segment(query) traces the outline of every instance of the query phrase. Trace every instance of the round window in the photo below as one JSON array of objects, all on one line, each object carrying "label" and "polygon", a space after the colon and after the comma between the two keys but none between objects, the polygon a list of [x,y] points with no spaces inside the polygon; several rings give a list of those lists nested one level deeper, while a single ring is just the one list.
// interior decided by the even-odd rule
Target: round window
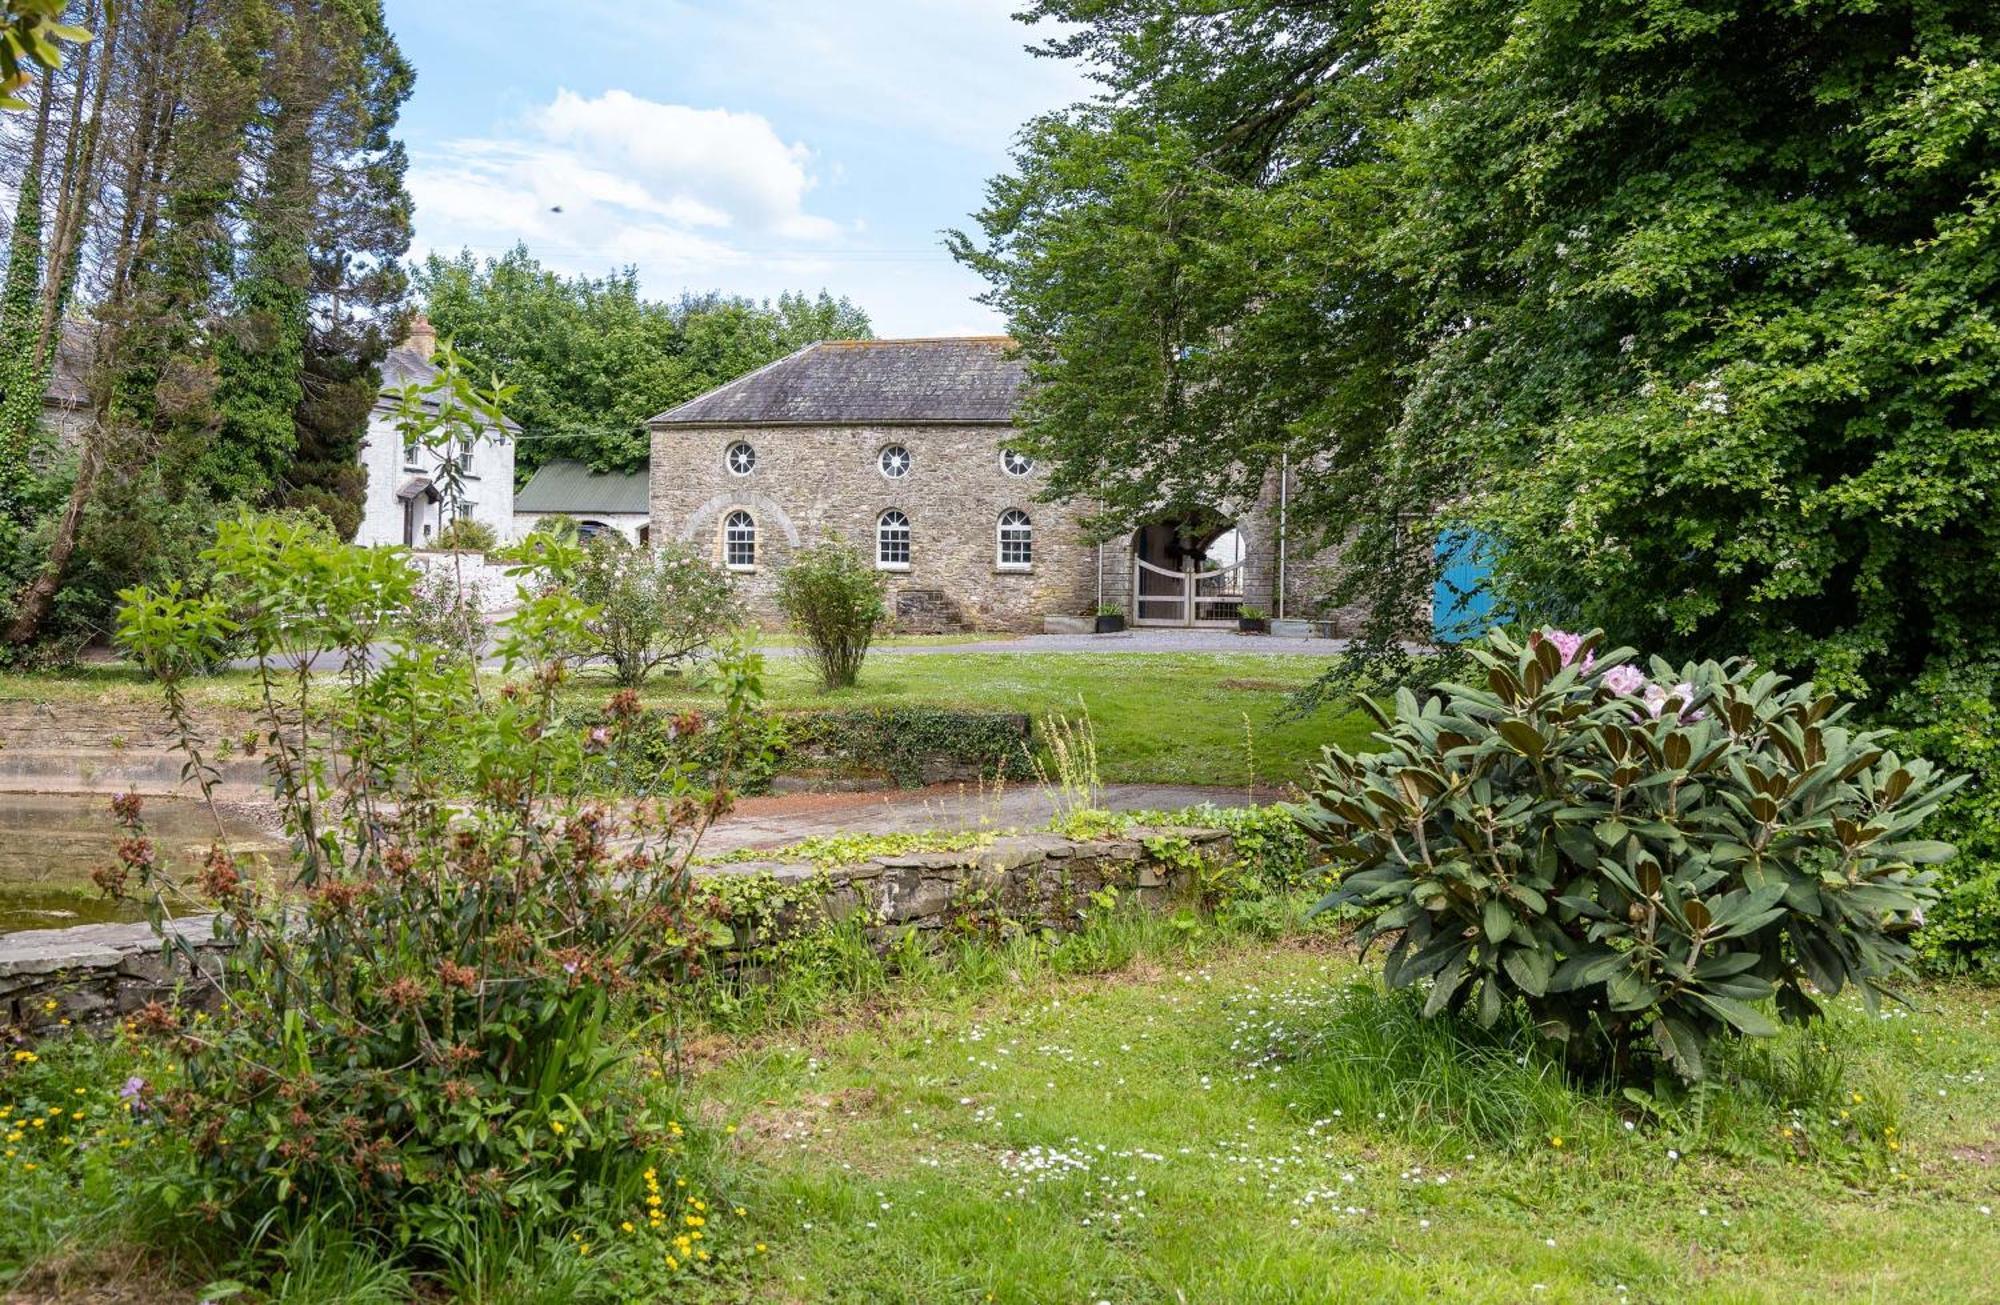
[{"label": "round window", "polygon": [[750,474],[756,466],[757,456],[754,447],[747,443],[739,441],[730,445],[726,452],[726,466],[731,473],[739,476]]},{"label": "round window", "polygon": [[909,473],[912,465],[912,457],[907,449],[900,445],[891,445],[882,449],[878,458],[878,465],[882,474],[889,479],[901,479]]},{"label": "round window", "polygon": [[1012,449],[1002,451],[1002,468],[1008,475],[1017,477],[1029,475],[1034,469],[1033,460],[1023,453]]}]

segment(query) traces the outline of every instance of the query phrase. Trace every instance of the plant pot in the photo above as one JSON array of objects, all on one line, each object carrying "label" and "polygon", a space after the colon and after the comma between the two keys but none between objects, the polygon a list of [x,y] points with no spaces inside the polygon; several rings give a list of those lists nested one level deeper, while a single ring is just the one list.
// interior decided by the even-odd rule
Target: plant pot
[{"label": "plant pot", "polygon": [[1239,617],[1238,622],[1239,633],[1250,634],[1269,634],[1269,619],[1261,617],[1254,618],[1248,617]]},{"label": "plant pot", "polygon": [[1126,627],[1126,620],[1122,614],[1106,615],[1100,614],[1095,617],[1094,631],[1098,634],[1108,634],[1122,632]]}]

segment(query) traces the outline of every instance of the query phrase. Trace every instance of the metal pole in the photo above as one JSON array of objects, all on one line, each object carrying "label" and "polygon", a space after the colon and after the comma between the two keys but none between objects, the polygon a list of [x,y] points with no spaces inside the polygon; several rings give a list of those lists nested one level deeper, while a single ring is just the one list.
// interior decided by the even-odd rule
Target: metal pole
[{"label": "metal pole", "polygon": [[1287,559],[1289,458],[1287,453],[1281,453],[1280,501],[1278,525],[1277,588],[1276,600],[1274,605],[1278,619],[1284,619],[1286,610],[1285,604]]}]

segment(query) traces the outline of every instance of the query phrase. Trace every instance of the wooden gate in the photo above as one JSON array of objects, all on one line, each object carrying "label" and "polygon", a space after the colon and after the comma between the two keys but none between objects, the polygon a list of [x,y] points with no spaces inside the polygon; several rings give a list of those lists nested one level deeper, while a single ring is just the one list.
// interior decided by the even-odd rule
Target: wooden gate
[{"label": "wooden gate", "polygon": [[1162,568],[1135,556],[1133,582],[1135,625],[1199,627],[1234,627],[1243,601],[1243,560],[1217,570],[1197,571],[1191,558],[1180,571]]}]

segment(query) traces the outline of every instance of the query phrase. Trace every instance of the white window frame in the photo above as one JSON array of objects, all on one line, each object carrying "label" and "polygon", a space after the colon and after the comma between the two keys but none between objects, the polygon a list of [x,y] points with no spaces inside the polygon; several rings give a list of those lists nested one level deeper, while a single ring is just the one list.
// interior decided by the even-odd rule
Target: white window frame
[{"label": "white window frame", "polygon": [[[725,468],[729,474],[736,476],[747,476],[755,472],[759,457],[755,447],[747,441],[738,440],[732,442],[725,448],[724,455]],[[740,448],[747,454],[748,466],[738,469],[736,454]]]},{"label": "white window frame", "polygon": [[876,524],[877,568],[884,571],[906,572],[911,569],[913,552],[913,529],[908,515],[899,509],[891,508],[879,513]]},{"label": "white window frame", "polygon": [[[999,516],[996,523],[996,567],[1002,570],[1025,571],[1033,568],[1033,528],[1031,515],[1019,508],[1007,508]],[[1017,555],[1010,558],[1010,550]]]},{"label": "white window frame", "polygon": [[[890,444],[884,446],[878,451],[877,470],[886,480],[899,481],[906,479],[914,467],[914,457],[904,444]],[[889,468],[889,461],[892,453],[901,455],[902,471],[892,472]]]},{"label": "white window frame", "polygon": [[[725,568],[733,572],[751,572],[756,570],[758,553],[757,524],[754,515],[746,509],[736,507],[725,514],[721,524],[721,550]],[[746,560],[738,560],[734,549],[740,544],[747,549]]]},{"label": "white window frame", "polygon": [[[1002,449],[1001,454],[1001,466],[1004,474],[1016,478],[1022,478],[1032,474],[1035,468],[1034,460],[1025,454],[1013,449]],[[1019,459],[1020,465],[1018,471],[1013,464],[1013,459]]]}]

